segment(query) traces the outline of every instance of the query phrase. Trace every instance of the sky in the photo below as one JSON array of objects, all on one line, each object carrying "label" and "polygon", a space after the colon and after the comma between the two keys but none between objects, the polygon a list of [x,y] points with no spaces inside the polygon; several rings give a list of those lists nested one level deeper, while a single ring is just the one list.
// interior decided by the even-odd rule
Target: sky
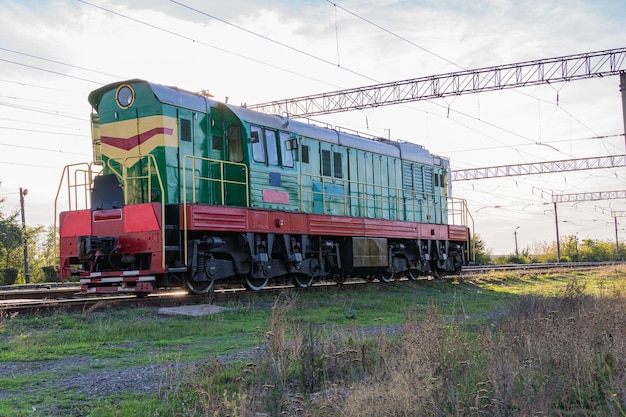
[{"label": "sky", "polygon": [[[64,165],[91,161],[89,92],[111,82],[137,78],[192,91],[208,90],[216,100],[252,104],[411,78],[617,48],[626,47],[626,3],[622,0],[410,0],[299,0],[285,1],[229,0],[131,0],[120,2],[105,0],[0,0],[0,198],[6,198],[0,209],[5,214],[19,209],[19,188],[27,189],[25,212],[27,225],[53,225],[54,203]],[[625,145],[619,77],[613,76],[394,105],[315,117],[318,121],[371,134],[420,144],[433,153],[450,159],[452,170],[625,154]],[[474,221],[473,227],[494,254],[514,253],[516,236],[519,250],[555,241],[556,226],[551,194],[626,190],[626,167],[452,183],[452,196],[466,200]],[[611,211],[626,211],[625,199],[558,204],[559,235],[614,241],[615,230]],[[626,237],[626,218],[618,218],[620,241]]]}]

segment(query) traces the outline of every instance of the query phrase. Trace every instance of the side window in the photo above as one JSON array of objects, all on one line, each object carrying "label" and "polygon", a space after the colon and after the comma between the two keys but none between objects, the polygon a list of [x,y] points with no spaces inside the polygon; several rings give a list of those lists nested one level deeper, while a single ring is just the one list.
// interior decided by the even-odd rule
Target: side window
[{"label": "side window", "polygon": [[180,139],[183,141],[191,142],[192,140],[192,132],[191,119],[181,118],[180,121]]},{"label": "side window", "polygon": [[280,132],[281,143],[282,157],[282,165],[285,167],[293,167],[294,165],[292,142],[289,134],[285,132]]},{"label": "side window", "polygon": [[333,152],[333,163],[334,177],[337,178],[343,178],[342,167],[342,154],[338,152]]},{"label": "side window", "polygon": [[212,136],[212,148],[213,150],[222,151],[222,138],[219,136],[214,136],[216,135]]},{"label": "side window", "polygon": [[229,161],[234,162],[243,162],[243,153],[242,146],[241,133],[239,125],[232,124],[228,127],[227,136],[228,155]]},{"label": "side window", "polygon": [[301,150],[302,148],[302,163],[309,163],[309,146],[307,145],[302,145]]},{"label": "side window", "polygon": [[252,147],[253,158],[255,162],[266,163],[264,140],[263,133],[261,128],[256,126],[251,126],[250,139]]},{"label": "side window", "polygon": [[331,152],[328,150],[322,150],[322,164],[321,175],[324,176],[330,176],[332,175],[331,166]]},{"label": "side window", "polygon": [[267,159],[269,165],[278,165],[279,161],[278,159],[277,138],[277,132],[272,130],[265,130],[267,151]]}]

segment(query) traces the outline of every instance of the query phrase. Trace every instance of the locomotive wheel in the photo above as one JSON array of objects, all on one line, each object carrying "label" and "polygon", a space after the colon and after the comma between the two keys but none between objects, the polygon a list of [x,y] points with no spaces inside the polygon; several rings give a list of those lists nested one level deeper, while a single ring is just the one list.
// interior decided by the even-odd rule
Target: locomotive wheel
[{"label": "locomotive wheel", "polygon": [[195,281],[188,278],[185,280],[190,293],[198,295],[203,295],[211,291],[213,287],[214,282],[213,280],[203,281]]},{"label": "locomotive wheel", "polygon": [[245,285],[247,289],[255,291],[258,291],[264,288],[267,284],[269,279],[268,277],[262,278],[255,278],[248,276],[247,275]]},{"label": "locomotive wheel", "polygon": [[419,277],[419,270],[415,269],[409,269],[408,272],[408,278],[413,281],[417,281]]},{"label": "locomotive wheel", "polygon": [[394,277],[394,273],[392,272],[387,272],[380,274],[378,277],[379,281],[382,282],[388,283],[393,281]]},{"label": "locomotive wheel", "polygon": [[442,279],[444,278],[446,273],[445,269],[442,269],[438,267],[436,261],[432,261],[431,264],[431,270],[432,276],[436,279]]},{"label": "locomotive wheel", "polygon": [[306,288],[312,285],[313,281],[313,277],[305,274],[294,274],[293,278],[294,284],[298,287],[302,288]]}]

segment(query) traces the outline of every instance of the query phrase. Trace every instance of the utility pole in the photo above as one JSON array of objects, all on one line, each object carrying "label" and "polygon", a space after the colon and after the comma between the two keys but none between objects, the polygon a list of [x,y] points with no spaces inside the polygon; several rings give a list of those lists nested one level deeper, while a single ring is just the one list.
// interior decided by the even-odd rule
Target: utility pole
[{"label": "utility pole", "polygon": [[618,223],[617,216],[615,216],[614,219],[615,229],[616,249],[616,261],[619,262],[620,260],[619,246],[618,233]]},{"label": "utility pole", "polygon": [[626,150],[626,71],[620,71],[619,76],[619,89],[622,93],[622,118],[624,121],[624,150]]},{"label": "utility pole", "polygon": [[23,242],[24,256],[24,260],[25,280],[26,284],[30,284],[29,260],[27,243],[26,228],[24,202],[24,196],[28,194],[28,190],[20,188],[20,203],[21,209],[22,231]]},{"label": "utility pole", "polygon": [[517,237],[517,230],[521,227],[519,226],[518,225],[514,231],[515,247],[516,259],[517,257],[519,262],[518,242]]},{"label": "utility pole", "polygon": [[554,208],[555,220],[556,230],[556,234],[557,254],[557,263],[560,263],[560,251],[559,230],[558,221],[557,206],[557,202],[553,202]]}]

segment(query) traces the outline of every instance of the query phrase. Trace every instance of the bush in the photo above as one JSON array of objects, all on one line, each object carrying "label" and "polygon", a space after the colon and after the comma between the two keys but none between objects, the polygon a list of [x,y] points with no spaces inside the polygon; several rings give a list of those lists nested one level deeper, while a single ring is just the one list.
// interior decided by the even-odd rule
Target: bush
[{"label": "bush", "polygon": [[188,416],[225,415],[244,417],[284,415],[317,417],[438,416],[472,417],[567,416],[626,416],[626,300],[619,292],[602,297],[587,295],[585,284],[573,279],[558,297],[521,296],[505,311],[498,312],[484,325],[469,328],[461,321],[448,321],[440,317],[437,306],[427,306],[424,310],[410,308],[404,325],[362,329],[341,329],[328,335],[320,334],[304,321],[295,320],[293,299],[279,300],[273,307],[269,330],[260,334],[260,345],[248,362],[230,365],[214,362],[203,371],[200,367],[179,392],[161,399],[174,409],[183,403],[186,408],[175,411]]},{"label": "bush", "polygon": [[44,266],[42,268],[45,282],[57,282],[58,280],[56,274],[55,267],[53,266]]},{"label": "bush", "polygon": [[14,268],[7,268],[2,271],[3,285],[13,285],[16,283],[18,275],[18,269]]}]

